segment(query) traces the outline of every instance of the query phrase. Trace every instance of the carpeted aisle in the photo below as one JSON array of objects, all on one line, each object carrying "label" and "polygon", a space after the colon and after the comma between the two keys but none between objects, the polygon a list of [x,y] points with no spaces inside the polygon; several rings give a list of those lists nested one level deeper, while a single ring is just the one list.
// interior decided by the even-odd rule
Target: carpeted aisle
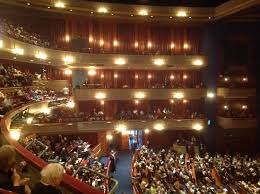
[{"label": "carpeted aisle", "polygon": [[120,194],[123,192],[125,192],[125,194],[133,194],[131,176],[131,163],[133,155],[130,151],[128,152],[119,152],[118,155],[119,160],[117,161],[116,166],[116,172],[109,174],[119,181],[119,186],[116,191],[116,194]]}]

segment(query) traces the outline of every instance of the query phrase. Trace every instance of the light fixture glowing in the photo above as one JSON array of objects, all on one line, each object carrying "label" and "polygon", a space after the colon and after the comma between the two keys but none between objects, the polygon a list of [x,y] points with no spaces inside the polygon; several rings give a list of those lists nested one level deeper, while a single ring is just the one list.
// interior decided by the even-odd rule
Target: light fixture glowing
[{"label": "light fixture glowing", "polygon": [[203,61],[200,59],[196,59],[193,61],[193,65],[196,66],[202,66],[203,65]]},{"label": "light fixture glowing", "polygon": [[114,138],[113,137],[111,134],[107,134],[106,137],[107,140],[110,141]]},{"label": "light fixture glowing", "polygon": [[141,102],[138,100],[133,101],[136,103],[134,104],[139,104]]},{"label": "light fixture glowing", "polygon": [[225,104],[223,108],[226,110],[228,110],[228,106],[226,105]]},{"label": "light fixture glowing", "polygon": [[92,43],[93,41],[93,37],[91,35],[89,38],[89,42]]},{"label": "light fixture glowing", "polygon": [[170,75],[170,79],[173,80],[175,78],[174,75]]},{"label": "light fixture glowing", "polygon": [[152,78],[152,75],[150,74],[148,74],[147,78],[150,79]]},{"label": "light fixture glowing", "polygon": [[197,131],[201,131],[203,128],[203,127],[200,123],[196,123],[192,125],[192,129],[193,129]]},{"label": "light fixture glowing", "polygon": [[70,101],[65,105],[69,108],[74,108],[75,106],[75,102],[74,101]]},{"label": "light fixture glowing", "polygon": [[65,4],[61,1],[57,1],[55,4],[55,7],[58,8],[65,8]]},{"label": "light fixture glowing", "polygon": [[9,133],[11,138],[14,140],[18,141],[19,140],[21,135],[21,131],[15,130],[11,130]]},{"label": "light fixture glowing", "polygon": [[143,92],[136,92],[134,96],[136,97],[134,98],[141,99],[145,98],[145,93]]},{"label": "light fixture glowing", "polygon": [[95,98],[98,99],[105,99],[106,98],[106,94],[102,92],[99,92],[95,94]]},{"label": "light fixture glowing", "polygon": [[43,60],[46,60],[47,58],[47,54],[43,52],[38,52],[35,54],[35,58]]},{"label": "light fixture glowing", "polygon": [[104,44],[104,40],[102,38],[99,42],[100,46],[103,46]]},{"label": "light fixture glowing", "polygon": [[149,129],[145,129],[144,132],[145,134],[149,134],[150,132],[150,130]]},{"label": "light fixture glowing", "polygon": [[65,69],[64,72],[65,75],[72,75],[72,70],[70,69]]},{"label": "light fixture glowing", "polygon": [[104,7],[99,7],[101,8],[98,8],[97,12],[98,10],[98,13],[108,13],[108,9]]},{"label": "light fixture glowing", "polygon": [[101,74],[101,78],[103,79],[104,78],[104,74]]},{"label": "light fixture glowing", "polygon": [[66,56],[65,57],[64,55],[63,60],[66,64],[70,64],[74,62],[74,57],[69,55]]},{"label": "light fixture glowing", "polygon": [[116,131],[123,132],[127,130],[127,128],[125,124],[118,124],[116,127]]},{"label": "light fixture glowing", "polygon": [[227,78],[226,76],[224,79],[225,82],[228,82],[229,80],[228,76]]},{"label": "light fixture glowing", "polygon": [[65,36],[65,41],[68,42],[70,41],[70,36],[68,35]]},{"label": "light fixture glowing", "polygon": [[145,16],[149,15],[148,14],[148,10],[144,9],[142,9],[138,11],[138,15]]},{"label": "light fixture glowing", "polygon": [[243,82],[247,82],[248,80],[248,78],[247,77],[243,77],[242,80]]},{"label": "light fixture glowing", "polygon": [[118,78],[118,74],[114,74],[114,78],[118,79],[116,78]]},{"label": "light fixture glowing", "polygon": [[34,117],[31,117],[27,118],[26,123],[29,124],[27,125],[32,124],[33,118]]},{"label": "light fixture glowing", "polygon": [[172,99],[170,101],[170,103],[174,104],[172,103],[176,102]]},{"label": "light fixture glowing", "polygon": [[189,47],[190,46],[186,43],[184,43],[183,47],[184,49],[188,49]]},{"label": "light fixture glowing", "polygon": [[92,69],[88,70],[88,75],[91,76],[95,76],[96,74],[96,70],[95,69]]},{"label": "light fixture glowing", "polygon": [[116,60],[114,61],[116,65],[125,65],[126,64],[126,60],[123,58],[116,58],[118,59],[114,59]]},{"label": "light fixture glowing", "polygon": [[13,54],[18,55],[23,55],[24,53],[24,49],[23,49],[19,47],[16,47],[11,50]]},{"label": "light fixture glowing", "polygon": [[135,75],[135,79],[138,79],[140,77],[137,75]]},{"label": "light fixture glowing", "polygon": [[151,48],[152,47],[152,43],[150,42],[148,42],[147,45],[148,48]]},{"label": "light fixture glowing", "polygon": [[183,99],[183,103],[186,104],[188,101],[185,99]]},{"label": "light fixture glowing", "polygon": [[211,92],[207,92],[207,97],[210,98],[214,98],[215,97],[215,93]]},{"label": "light fixture glowing", "polygon": [[176,16],[179,17],[187,17],[187,12],[183,10],[181,10],[177,12]]},{"label": "light fixture glowing", "polygon": [[187,79],[188,77],[185,73],[183,76],[183,79]]},{"label": "light fixture glowing", "polygon": [[4,45],[3,40],[0,40],[0,48],[3,48]]},{"label": "light fixture glowing", "polygon": [[177,99],[180,99],[184,98],[184,94],[181,92],[177,92],[173,94],[173,97]]},{"label": "light fixture glowing", "polygon": [[170,48],[173,49],[175,48],[175,44],[173,43],[171,43]]},{"label": "light fixture glowing", "polygon": [[242,107],[241,108],[245,110],[246,108],[247,110],[247,105],[242,105]]},{"label": "light fixture glowing", "polygon": [[113,41],[113,46],[116,47],[119,45],[119,42],[116,40]]},{"label": "light fixture glowing", "polygon": [[154,124],[153,128],[158,131],[161,131],[165,129],[165,127],[163,123],[158,123]]},{"label": "light fixture glowing", "polygon": [[164,59],[160,58],[156,58],[158,59],[154,59],[154,62],[153,60],[154,65],[161,66],[165,64],[165,63]]},{"label": "light fixture glowing", "polygon": [[42,111],[41,112],[45,114],[50,114],[51,110],[50,108],[44,108],[40,110]]},{"label": "light fixture glowing", "polygon": [[100,101],[101,105],[104,105],[106,103],[104,102],[106,101],[102,100]]},{"label": "light fixture glowing", "polygon": [[135,42],[134,46],[135,46],[136,49],[139,45],[138,42]]}]

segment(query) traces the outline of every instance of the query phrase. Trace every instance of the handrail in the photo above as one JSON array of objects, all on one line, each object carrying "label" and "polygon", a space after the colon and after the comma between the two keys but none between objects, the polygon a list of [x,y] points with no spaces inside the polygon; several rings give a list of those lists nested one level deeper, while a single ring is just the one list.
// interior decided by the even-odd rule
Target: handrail
[{"label": "handrail", "polygon": [[41,157],[45,152],[46,154],[46,150],[47,151],[49,147],[41,142],[35,139],[33,139],[29,144],[24,147],[27,149],[34,143],[38,143],[42,146],[45,147],[44,150],[40,152],[37,156],[40,158],[41,158]]},{"label": "handrail", "polygon": [[[139,149],[135,151],[131,164],[131,177],[133,180],[134,175],[133,174],[134,168],[134,164],[136,161],[138,155],[140,151]],[[139,194],[139,192],[137,188],[135,183],[133,181],[132,179],[133,188],[133,190],[134,194]]]},{"label": "handrail", "polygon": [[[109,177],[110,168],[111,164],[111,160],[109,158],[106,165],[106,167],[105,176]],[[110,188],[109,187],[109,181],[107,180],[105,180],[105,184],[106,192],[109,192]]]},{"label": "handrail", "polygon": [[[12,110],[5,114],[1,121],[0,125],[2,130],[2,133],[7,142],[11,145],[15,147],[16,151],[23,157],[31,164],[40,170],[47,165],[47,162],[46,162],[39,158],[29,151],[18,142],[14,140],[9,136],[9,132],[7,126],[8,119],[12,119],[10,118],[9,118],[12,113],[25,107],[25,105],[12,109]],[[91,186],[78,180],[71,176],[67,174],[64,174],[64,178],[62,182],[62,185],[66,188],[72,190],[76,193],[93,194],[104,194],[98,190],[98,189]],[[35,103],[33,101],[32,103],[26,104],[26,106],[33,104]]]},{"label": "handrail", "polygon": [[78,168],[73,175],[74,178],[78,173],[80,170],[85,169],[88,171],[89,171],[102,177],[109,181],[111,181],[115,183],[114,185],[108,194],[113,194],[118,186],[119,183],[118,182],[116,179],[112,178],[101,173],[95,171],[90,168],[89,168],[85,166],[82,166]]}]

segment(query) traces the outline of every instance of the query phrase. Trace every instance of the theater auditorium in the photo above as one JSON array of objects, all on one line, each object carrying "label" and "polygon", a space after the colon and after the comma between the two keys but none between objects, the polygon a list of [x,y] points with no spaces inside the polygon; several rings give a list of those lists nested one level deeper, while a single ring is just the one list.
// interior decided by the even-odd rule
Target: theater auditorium
[{"label": "theater auditorium", "polygon": [[260,64],[260,0],[0,0],[0,194],[260,194],[260,132],[259,125],[260,103],[260,81],[258,68]]}]

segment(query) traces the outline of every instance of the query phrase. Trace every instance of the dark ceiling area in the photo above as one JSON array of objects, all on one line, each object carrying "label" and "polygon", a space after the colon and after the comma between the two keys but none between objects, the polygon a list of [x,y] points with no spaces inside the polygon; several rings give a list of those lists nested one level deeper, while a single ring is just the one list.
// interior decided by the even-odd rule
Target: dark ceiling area
[{"label": "dark ceiling area", "polygon": [[215,7],[222,4],[223,3],[227,2],[229,0],[87,0],[85,1],[102,2],[111,3],[130,4],[146,5],[165,6],[179,6],[198,7]]}]

